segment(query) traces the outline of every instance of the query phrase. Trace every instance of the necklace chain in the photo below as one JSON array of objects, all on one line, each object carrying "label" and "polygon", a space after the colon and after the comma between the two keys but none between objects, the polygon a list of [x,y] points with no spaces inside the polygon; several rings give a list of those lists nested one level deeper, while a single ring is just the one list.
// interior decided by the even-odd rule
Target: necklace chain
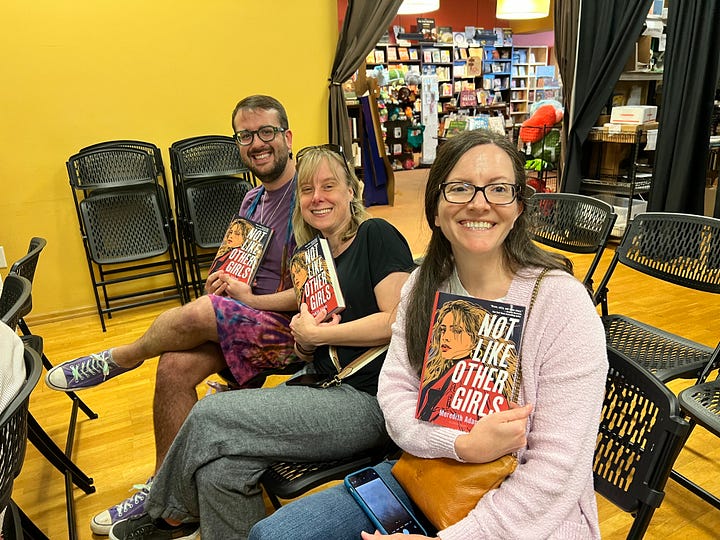
[{"label": "necklace chain", "polygon": [[260,210],[260,222],[267,225],[271,222],[273,218],[282,204],[284,200],[292,185],[292,181],[290,181],[283,194],[281,198],[273,210],[269,217],[267,221],[268,222],[264,221],[264,210],[265,200],[268,192],[267,188],[263,194],[262,199]]}]

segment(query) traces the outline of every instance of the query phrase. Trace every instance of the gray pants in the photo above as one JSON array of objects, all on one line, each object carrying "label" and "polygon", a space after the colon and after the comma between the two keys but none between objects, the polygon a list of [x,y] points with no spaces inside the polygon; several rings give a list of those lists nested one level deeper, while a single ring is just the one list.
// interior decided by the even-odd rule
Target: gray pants
[{"label": "gray pants", "polygon": [[274,461],[306,461],[339,459],[382,444],[387,438],[382,414],[375,397],[346,385],[325,389],[283,385],[274,388],[252,389],[218,393],[200,400],[194,407],[183,425],[154,481],[146,506],[147,512],[152,516],[188,522],[200,520],[202,537],[208,540],[246,538],[253,525],[265,516],[264,503],[258,481],[265,469]]}]

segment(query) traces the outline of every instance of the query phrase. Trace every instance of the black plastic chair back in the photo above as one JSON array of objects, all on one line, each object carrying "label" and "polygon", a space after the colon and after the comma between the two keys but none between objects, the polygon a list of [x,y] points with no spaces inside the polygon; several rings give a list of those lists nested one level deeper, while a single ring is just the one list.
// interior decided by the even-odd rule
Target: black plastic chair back
[{"label": "black plastic chair back", "polygon": [[215,253],[198,253],[198,249],[217,249],[233,215],[239,210],[244,195],[252,186],[253,176],[242,162],[239,150],[233,138],[225,135],[205,135],[176,141],[169,149],[178,226],[179,248],[183,271],[186,296],[189,297],[191,287],[197,297],[202,293],[204,280],[201,274],[201,267],[208,267]]},{"label": "black plastic chair back", "polygon": [[120,147],[121,148],[130,148],[142,150],[151,155],[155,164],[155,169],[156,175],[165,178],[165,170],[161,152],[157,146],[148,142],[136,140],[125,139],[123,140],[115,140],[98,143],[82,148],[78,153],[90,152],[96,150]]},{"label": "black plastic chair back", "polygon": [[70,157],[67,163],[67,168],[71,186],[75,189],[83,190],[87,192],[94,189],[119,187],[137,184],[157,184],[156,166],[153,156],[141,149],[121,147],[109,147],[88,151],[84,151]]},{"label": "black plastic chair back", "polygon": [[47,242],[44,238],[38,237],[31,238],[27,254],[12,264],[9,273],[19,275],[26,278],[32,283],[40,254],[45,247]]},{"label": "black plastic chair back", "polygon": [[550,247],[574,253],[585,254],[594,253],[596,254],[582,282],[588,286],[592,287],[592,276],[601,259],[617,216],[609,204],[589,196],[564,193],[537,193],[529,200],[530,222],[530,230],[535,240]]},{"label": "black plastic chair back", "polygon": [[170,148],[171,158],[171,166],[174,166],[177,175],[184,181],[201,178],[213,178],[221,176],[248,175],[249,171],[242,162],[239,150],[233,138],[228,136],[216,135],[187,138],[176,142]]},{"label": "black plastic chair back", "polygon": [[151,258],[167,252],[170,242],[163,218],[161,203],[154,186],[139,186],[134,188],[118,189],[97,194],[81,201],[79,207],[87,237],[89,252],[94,263],[101,264],[115,264]]},{"label": "black plastic chair back", "polygon": [[617,261],[643,273],[668,282],[697,290],[720,294],[720,219],[686,214],[659,212],[657,213],[644,213],[636,215],[616,252]]},{"label": "black plastic chair back", "polygon": [[12,329],[16,330],[19,319],[27,315],[32,310],[31,293],[31,283],[27,278],[13,274],[8,274],[3,283],[2,293],[0,295],[0,321]]},{"label": "black plastic chair back", "polygon": [[42,366],[38,353],[27,346],[24,352],[24,360],[26,373],[25,380],[18,393],[4,410],[0,414],[0,511],[8,506],[10,502],[14,480],[19,475],[23,464],[27,442],[27,416],[30,395],[40,378]]},{"label": "black plastic chair back", "polygon": [[219,248],[231,219],[238,211],[245,196],[252,186],[247,181],[239,181],[234,177],[204,181],[197,183],[189,183],[185,188],[189,226],[192,240],[201,248]]},{"label": "black plastic chair back", "polygon": [[633,514],[635,518],[627,538],[632,540],[642,538],[651,520],[653,514],[663,500],[665,486],[673,465],[690,432],[690,424],[682,417],[676,396],[653,375],[619,352],[608,347],[609,370],[593,466],[595,490],[624,511]]}]

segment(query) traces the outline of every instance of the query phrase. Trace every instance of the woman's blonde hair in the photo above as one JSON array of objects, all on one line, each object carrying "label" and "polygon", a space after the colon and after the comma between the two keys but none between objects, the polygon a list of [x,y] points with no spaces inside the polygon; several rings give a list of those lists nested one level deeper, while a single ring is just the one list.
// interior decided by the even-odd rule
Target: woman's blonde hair
[{"label": "woman's blonde hair", "polygon": [[350,202],[351,218],[349,225],[343,233],[341,240],[344,241],[354,237],[361,223],[370,218],[362,202],[362,184],[350,168],[342,155],[327,147],[319,146],[300,150],[301,157],[298,161],[297,168],[297,179],[295,205],[293,211],[292,221],[295,238],[298,246],[302,246],[321,232],[314,228],[303,220],[299,204],[301,190],[304,185],[312,183],[322,163],[328,163],[332,175],[343,185],[351,189],[354,196]]}]

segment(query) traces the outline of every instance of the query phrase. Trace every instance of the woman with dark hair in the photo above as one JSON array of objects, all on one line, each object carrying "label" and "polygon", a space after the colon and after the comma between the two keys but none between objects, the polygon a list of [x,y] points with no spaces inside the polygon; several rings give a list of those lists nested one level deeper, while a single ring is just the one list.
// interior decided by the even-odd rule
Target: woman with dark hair
[{"label": "woman with dark hair", "polygon": [[[422,458],[450,458],[461,462],[486,463],[509,453],[516,453],[519,465],[500,487],[487,493],[462,520],[436,533],[442,539],[548,538],[595,539],[600,537],[592,472],[593,458],[607,370],[606,344],[602,324],[583,285],[573,276],[571,263],[562,255],[541,250],[530,238],[525,211],[526,182],[522,158],[507,138],[481,130],[461,133],[441,146],[430,172],[425,193],[425,212],[432,234],[422,265],[411,276],[404,287],[389,350],[380,376],[378,397],[390,436],[406,452]],[[508,410],[483,416],[468,433],[415,418],[421,372],[435,295],[437,291],[527,307],[519,355],[522,376],[518,401]],[[344,486],[336,486],[287,505],[252,528],[250,539],[368,539],[381,536]],[[375,467],[379,474],[405,503],[413,505],[390,472],[392,462]],[[539,279],[538,292],[528,316],[528,307]],[[389,537],[403,539],[424,537],[398,534]]]}]

